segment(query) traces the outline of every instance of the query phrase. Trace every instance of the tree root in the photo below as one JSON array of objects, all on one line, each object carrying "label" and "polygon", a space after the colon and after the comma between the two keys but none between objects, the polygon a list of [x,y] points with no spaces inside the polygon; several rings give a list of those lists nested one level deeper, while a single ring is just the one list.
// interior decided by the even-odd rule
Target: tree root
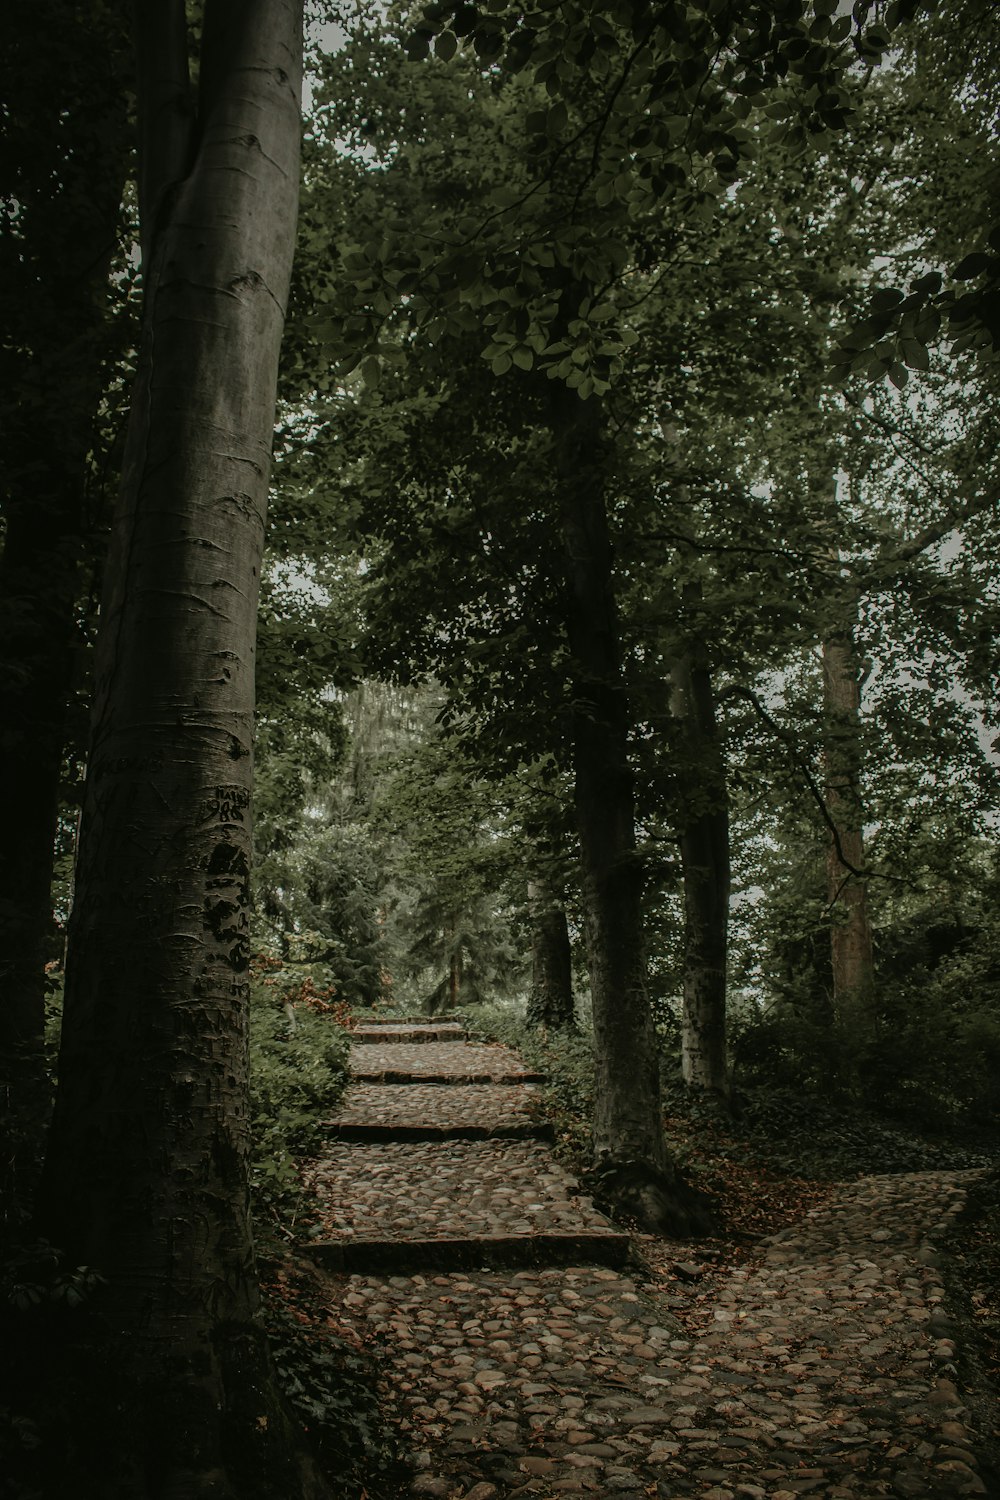
[{"label": "tree root", "polygon": [[585,1181],[597,1207],[614,1219],[633,1221],[645,1230],[681,1240],[709,1236],[718,1230],[718,1204],[707,1194],[690,1184],[676,1168],[662,1169],[647,1161],[606,1158],[598,1162],[586,1176]]}]

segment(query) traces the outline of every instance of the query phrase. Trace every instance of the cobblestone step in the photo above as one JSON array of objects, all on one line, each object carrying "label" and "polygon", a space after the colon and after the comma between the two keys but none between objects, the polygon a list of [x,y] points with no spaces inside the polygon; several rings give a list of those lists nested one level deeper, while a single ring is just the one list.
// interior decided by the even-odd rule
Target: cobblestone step
[{"label": "cobblestone step", "polygon": [[423,1080],[405,1085],[351,1082],[335,1117],[327,1123],[330,1130],[345,1139],[353,1132],[373,1132],[372,1138],[392,1139],[391,1132],[399,1131],[401,1140],[416,1131],[427,1131],[427,1138],[496,1135],[528,1136],[541,1131],[548,1137],[552,1128],[537,1121],[540,1097],[537,1085],[527,1083],[515,1088],[508,1083],[469,1084],[450,1080],[444,1084]]},{"label": "cobblestone step", "polygon": [[547,1146],[537,1140],[449,1140],[445,1149],[434,1139],[377,1143],[339,1141],[306,1168],[306,1183],[316,1196],[323,1243],[353,1240],[413,1242],[524,1237],[540,1244],[543,1235],[613,1234],[626,1239],[580,1190],[574,1179],[554,1161]]},{"label": "cobblestone step", "polygon": [[441,1142],[465,1140],[535,1140],[551,1142],[554,1138],[554,1130],[550,1124],[529,1122],[491,1125],[441,1125],[427,1124],[399,1125],[368,1123],[355,1123],[335,1119],[325,1123],[332,1139],[348,1142],[381,1142],[385,1143],[414,1141]]},{"label": "cobblestone step", "polygon": [[350,1060],[351,1077],[357,1081],[414,1082],[501,1082],[518,1083],[544,1081],[544,1075],[528,1069],[517,1055],[505,1047],[466,1043],[456,1046],[454,1042],[357,1042],[352,1046]]},{"label": "cobblestone step", "polygon": [[366,1024],[356,1027],[352,1033],[352,1039],[355,1044],[370,1043],[380,1045],[390,1043],[410,1043],[414,1044],[448,1042],[463,1042],[468,1037],[464,1027],[456,1023],[433,1024],[425,1023],[384,1023]]},{"label": "cobblestone step", "polygon": [[455,1012],[448,1012],[447,1016],[438,1018],[421,1015],[411,1015],[407,1016],[395,1014],[381,1016],[373,1015],[365,1015],[361,1020],[361,1025],[367,1027],[390,1028],[400,1026],[456,1026],[464,1029],[466,1022],[464,1016]]},{"label": "cobblestone step", "polygon": [[333,1274],[329,1281],[338,1321],[386,1353],[386,1393],[416,1470],[410,1493],[425,1500],[555,1500],[559,1497],[664,1496],[720,1500],[877,1500],[949,1500],[993,1494],[980,1470],[979,1441],[952,1366],[958,1355],[934,1247],[964,1200],[965,1175],[944,1172],[870,1178],[839,1186],[827,1204],[761,1245],[757,1262],[720,1267],[680,1299],[672,1282],[642,1284],[622,1271],[591,1264],[503,1271],[425,1270],[413,1275]]}]

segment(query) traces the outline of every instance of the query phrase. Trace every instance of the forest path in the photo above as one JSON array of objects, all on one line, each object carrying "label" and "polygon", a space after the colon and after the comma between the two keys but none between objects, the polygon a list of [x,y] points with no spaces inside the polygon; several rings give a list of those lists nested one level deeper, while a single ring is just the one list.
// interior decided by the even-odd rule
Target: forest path
[{"label": "forest path", "polygon": [[330,1133],[342,1135],[310,1173],[327,1238],[315,1250],[326,1268],[333,1319],[382,1352],[388,1402],[415,1466],[412,1496],[487,1500],[574,1495],[702,1496],[704,1500],[875,1500],[944,1500],[990,1493],[976,1462],[979,1443],[954,1375],[956,1349],[934,1246],[962,1206],[970,1173],[938,1172],[872,1177],[837,1186],[823,1205],[756,1247],[753,1260],[715,1270],[678,1298],[679,1283],[621,1269],[628,1242],[583,1196],[531,1131],[534,1082],[513,1053],[466,1043],[459,1027],[427,1040],[390,1028],[354,1046],[354,1081]]}]

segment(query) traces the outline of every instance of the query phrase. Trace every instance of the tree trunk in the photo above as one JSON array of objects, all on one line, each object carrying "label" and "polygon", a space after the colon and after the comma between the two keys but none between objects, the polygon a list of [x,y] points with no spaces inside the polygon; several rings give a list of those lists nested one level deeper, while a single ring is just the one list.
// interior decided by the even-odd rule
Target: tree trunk
[{"label": "tree trunk", "polygon": [[565,909],[559,897],[542,882],[529,882],[528,895],[532,926],[532,980],[526,1016],[528,1026],[570,1030],[575,1024],[575,1011],[572,984],[571,946]]},{"label": "tree trunk", "polygon": [[852,628],[831,632],[823,642],[824,709],[826,724],[826,802],[833,828],[827,859],[828,897],[832,917],[831,942],[834,1017],[845,1036],[855,1043],[869,1038],[873,1028],[874,969],[863,836],[864,810],[860,784],[862,754],[860,716],[860,667]]},{"label": "tree trunk", "polygon": [[102,1475],[102,1496],[317,1495],[321,1490],[294,1453],[255,1314],[258,1300],[248,1206],[248,939],[254,640],[278,359],[297,211],[302,16],[299,0],[207,0],[197,109],[190,98],[184,5],[142,3],[137,8],[145,306],[143,336],[99,633],[94,714],[69,952],[59,1083],[44,1183],[42,1229],[73,1263],[94,1266],[106,1280],[92,1298],[91,1346],[74,1351],[92,1375],[101,1421],[93,1442],[115,1460]]},{"label": "tree trunk", "polygon": [[453,1011],[457,1009],[459,1004],[462,982],[462,949],[460,943],[450,953],[449,964],[448,1009]]},{"label": "tree trunk", "polygon": [[635,842],[633,779],[628,752],[628,715],[620,655],[611,550],[604,486],[607,460],[599,401],[583,399],[556,381],[550,395],[561,529],[566,562],[567,631],[572,673],[572,748],[596,1059],[594,1149],[598,1196],[613,1208],[652,1226],[686,1234],[703,1222],[703,1205],[686,1190],[667,1152],[664,1138],[657,1044],[648,1000],[642,933],[642,873]]},{"label": "tree trunk", "polygon": [[680,725],[682,764],[679,842],[683,877],[684,911],[684,956],[682,1034],[682,1074],[686,1084],[727,1097],[729,1089],[726,1040],[727,950],[730,880],[728,795],[724,757],[718,734],[710,671],[704,642],[695,637],[671,664],[671,710]]},{"label": "tree trunk", "polygon": [[[27,7],[6,36],[2,91],[10,110],[9,128],[34,175],[6,185],[19,204],[16,256],[5,258],[4,321],[8,343],[0,373],[5,393],[0,424],[4,433],[0,488],[5,526],[0,563],[0,781],[4,805],[0,821],[0,1082],[12,1139],[3,1152],[1,1195],[5,1209],[27,1197],[24,1169],[37,1150],[48,1095],[42,1053],[46,959],[54,957],[51,883],[80,594],[80,564],[87,548],[88,466],[113,329],[108,314],[107,276],[115,244],[128,147],[127,106],[119,64],[124,28],[124,4],[109,7],[100,26],[69,5]],[[28,1149],[14,1149],[15,1135]]]}]

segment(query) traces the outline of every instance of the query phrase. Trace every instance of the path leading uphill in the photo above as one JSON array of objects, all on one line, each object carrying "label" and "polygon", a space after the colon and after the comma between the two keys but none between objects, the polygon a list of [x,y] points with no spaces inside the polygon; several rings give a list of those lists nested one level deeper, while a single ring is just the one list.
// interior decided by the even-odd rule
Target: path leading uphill
[{"label": "path leading uphill", "polygon": [[329,1152],[310,1169],[323,1225],[314,1253],[329,1274],[329,1305],[336,1319],[384,1353],[388,1401],[411,1448],[414,1496],[484,1500],[571,1495],[701,1496],[706,1500],[791,1500],[804,1494],[830,1500],[942,1500],[995,1493],[980,1471],[979,1447],[956,1375],[957,1352],[934,1247],[963,1203],[968,1174],[941,1172],[875,1177],[843,1185],[794,1227],[761,1242],[754,1262],[717,1273],[711,1291],[679,1310],[664,1284],[626,1269],[629,1238],[600,1214],[552,1158],[534,1109],[539,1079],[502,1047],[469,1044],[460,1025],[395,1024],[354,1032],[351,1085],[332,1128]]}]

